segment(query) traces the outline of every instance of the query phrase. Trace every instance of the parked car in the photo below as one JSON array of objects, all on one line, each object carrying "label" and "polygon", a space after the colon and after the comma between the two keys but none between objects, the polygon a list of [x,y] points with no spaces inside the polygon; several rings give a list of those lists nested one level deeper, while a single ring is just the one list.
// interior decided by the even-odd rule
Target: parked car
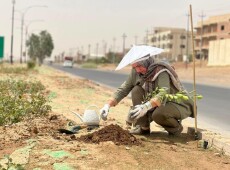
[{"label": "parked car", "polygon": [[64,67],[71,67],[72,69],[73,65],[73,63],[74,62],[68,60],[64,61],[63,66]]}]

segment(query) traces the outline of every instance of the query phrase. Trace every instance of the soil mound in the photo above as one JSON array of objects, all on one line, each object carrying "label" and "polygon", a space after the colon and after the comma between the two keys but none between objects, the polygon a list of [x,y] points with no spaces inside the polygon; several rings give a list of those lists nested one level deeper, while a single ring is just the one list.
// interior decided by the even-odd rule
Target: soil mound
[{"label": "soil mound", "polygon": [[99,130],[87,135],[83,135],[76,139],[76,140],[81,141],[88,143],[97,143],[97,144],[101,142],[111,141],[115,143],[117,145],[140,145],[141,143],[141,141],[139,140],[134,136],[127,131],[129,130],[125,130],[121,128],[121,127],[117,125],[111,124]]}]

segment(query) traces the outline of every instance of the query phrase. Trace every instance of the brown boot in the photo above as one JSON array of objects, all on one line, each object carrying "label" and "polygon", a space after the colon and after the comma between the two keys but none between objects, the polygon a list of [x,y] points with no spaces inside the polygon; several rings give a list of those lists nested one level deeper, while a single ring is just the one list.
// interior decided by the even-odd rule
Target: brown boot
[{"label": "brown boot", "polygon": [[179,136],[183,130],[183,127],[180,123],[180,126],[175,130],[170,132],[168,131],[169,136]]}]

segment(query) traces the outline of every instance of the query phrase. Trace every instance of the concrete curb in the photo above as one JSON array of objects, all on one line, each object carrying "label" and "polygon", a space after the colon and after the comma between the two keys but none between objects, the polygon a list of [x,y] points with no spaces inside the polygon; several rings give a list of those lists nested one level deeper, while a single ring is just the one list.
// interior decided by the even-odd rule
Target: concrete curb
[{"label": "concrete curb", "polygon": [[[208,143],[208,148],[212,147],[218,150],[222,154],[230,156],[230,140],[229,138],[225,138],[218,134],[210,132],[207,131],[202,129],[198,129],[197,131],[199,140],[207,141]],[[193,127],[187,127],[187,134],[196,136],[195,135],[195,128]]]}]

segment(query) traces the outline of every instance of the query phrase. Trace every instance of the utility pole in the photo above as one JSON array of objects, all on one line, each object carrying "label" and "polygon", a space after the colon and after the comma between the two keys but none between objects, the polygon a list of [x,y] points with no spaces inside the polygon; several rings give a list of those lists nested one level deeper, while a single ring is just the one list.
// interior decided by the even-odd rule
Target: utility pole
[{"label": "utility pole", "polygon": [[127,37],[125,33],[122,35],[123,39],[123,55],[125,55],[125,38]]},{"label": "utility pole", "polygon": [[104,54],[106,58],[107,46],[107,42],[105,40],[104,47]]},{"label": "utility pole", "polygon": [[134,37],[135,41],[135,45],[137,45],[137,40],[138,36],[135,35]]},{"label": "utility pole", "polygon": [[203,39],[203,18],[206,16],[202,13],[204,12],[202,10],[201,15],[198,16],[201,17],[201,23],[200,38],[200,68],[202,65],[203,53],[202,53]]},{"label": "utility pole", "polygon": [[116,44],[116,38],[114,36],[113,41],[113,51],[115,54]]},{"label": "utility pole", "polygon": [[97,64],[98,54],[99,43],[96,43],[96,62]]},{"label": "utility pole", "polygon": [[24,13],[22,13],[21,16],[22,17],[21,20],[21,40],[20,53],[20,62],[22,65],[22,61],[23,49],[23,35],[24,21]]},{"label": "utility pole", "polygon": [[88,48],[88,60],[90,57],[91,49],[91,45],[89,43]]},{"label": "utility pole", "polygon": [[147,28],[146,33],[146,40],[145,44],[148,45],[148,38],[149,30]]},{"label": "utility pole", "polygon": [[12,21],[11,36],[11,50],[10,59],[10,63],[13,64],[13,41],[14,27],[14,12],[15,0],[12,0]]},{"label": "utility pole", "polygon": [[116,42],[116,38],[113,38],[113,63],[115,63],[115,52],[116,44],[115,46]]}]

